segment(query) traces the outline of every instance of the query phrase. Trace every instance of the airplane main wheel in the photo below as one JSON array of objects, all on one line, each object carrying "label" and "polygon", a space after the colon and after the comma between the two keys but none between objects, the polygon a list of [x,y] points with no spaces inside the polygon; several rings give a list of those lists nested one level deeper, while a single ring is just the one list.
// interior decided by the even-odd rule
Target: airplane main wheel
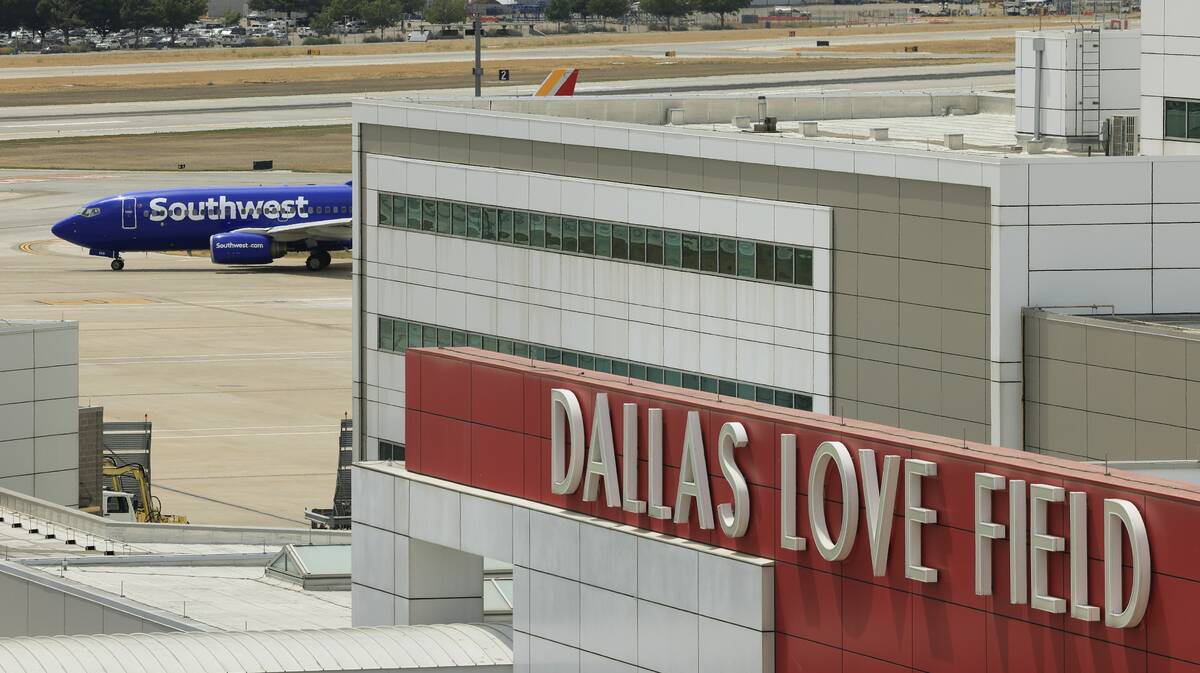
[{"label": "airplane main wheel", "polygon": [[113,259],[110,265],[113,271],[119,271],[123,270],[124,266],[124,260],[120,258],[115,258],[117,259]]},{"label": "airplane main wheel", "polygon": [[314,271],[322,270],[329,266],[331,262],[331,257],[328,252],[321,250],[317,250],[312,252],[306,261],[306,266],[309,270]]}]

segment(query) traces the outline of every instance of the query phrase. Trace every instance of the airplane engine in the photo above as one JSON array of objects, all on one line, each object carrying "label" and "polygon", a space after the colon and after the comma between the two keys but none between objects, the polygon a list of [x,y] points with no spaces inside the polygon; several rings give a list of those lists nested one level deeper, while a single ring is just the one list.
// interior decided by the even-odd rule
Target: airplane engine
[{"label": "airplane engine", "polygon": [[210,249],[212,261],[217,264],[267,264],[286,254],[286,246],[265,235],[249,233],[228,232],[216,234],[210,237]]}]

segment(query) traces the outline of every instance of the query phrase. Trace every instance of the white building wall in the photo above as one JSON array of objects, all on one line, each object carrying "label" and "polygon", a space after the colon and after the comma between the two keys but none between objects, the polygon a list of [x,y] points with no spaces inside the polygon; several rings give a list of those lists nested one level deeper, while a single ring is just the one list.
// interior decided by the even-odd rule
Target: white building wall
[{"label": "white building wall", "polygon": [[[1053,138],[1071,138],[1096,134],[1093,129],[1084,128],[1084,110],[1093,108],[1084,93],[1084,42],[1095,39],[1094,34],[1077,31],[1054,30],[1018,32],[1016,47],[1016,133],[1022,136],[1032,136],[1035,131],[1036,90],[1037,72],[1034,39],[1045,39],[1041,101],[1042,134]],[[1101,123],[1115,115],[1135,115],[1139,114],[1140,36],[1139,31],[1121,30],[1101,30],[1099,34],[1099,107],[1098,118]]]},{"label": "white building wall", "polygon": [[74,506],[78,505],[78,324],[73,322],[22,322],[18,323],[0,323],[0,487],[35,496],[61,505]]},{"label": "white building wall", "polygon": [[[379,315],[621,359],[809,394],[815,411],[829,413],[831,304],[830,208],[696,193],[372,155],[365,155],[367,180],[364,209],[365,301],[360,304],[366,359],[367,456],[374,455],[372,441],[404,442],[404,364],[402,355],[376,351]],[[379,191],[564,215],[813,248],[813,288],[791,286],[587,257],[377,225]]]},{"label": "white building wall", "polygon": [[1200,101],[1200,35],[1200,4],[1189,0],[1143,0],[1142,5],[1141,123],[1142,153],[1149,155],[1200,155],[1200,141],[1166,140],[1164,125],[1164,99],[1169,98]]},{"label": "white building wall", "polygon": [[401,623],[409,602],[399,594],[420,585],[429,593],[452,597],[462,590],[456,585],[465,574],[451,565],[426,565],[409,551],[413,545],[443,545],[444,558],[484,556],[514,565],[514,672],[577,673],[592,671],[743,673],[774,671],[774,595],[773,562],[610,523],[535,503],[412,474],[396,466],[358,465],[353,469],[357,501],[371,504],[354,510],[354,626]]}]

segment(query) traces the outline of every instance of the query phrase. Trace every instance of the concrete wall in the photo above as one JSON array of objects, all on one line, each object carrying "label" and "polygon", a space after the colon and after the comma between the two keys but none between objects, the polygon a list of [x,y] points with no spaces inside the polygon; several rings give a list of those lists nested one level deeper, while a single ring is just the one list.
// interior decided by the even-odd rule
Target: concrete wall
[{"label": "concrete wall", "polygon": [[1025,383],[1026,449],[1094,460],[1167,460],[1200,458],[1200,332],[1136,322],[1063,315],[1047,311],[1029,310],[1025,312]]},{"label": "concrete wall", "polygon": [[90,634],[139,633],[188,630],[197,629],[196,623],[137,605],[116,596],[103,595],[37,570],[26,568],[15,562],[0,562],[0,637],[47,636]]},{"label": "concrete wall", "polygon": [[116,522],[69,507],[59,505],[0,487],[0,510],[23,513],[22,522],[28,516],[34,523],[42,522],[94,536],[100,540],[131,543],[140,542],[195,544],[346,544],[350,537],[349,532],[306,528],[267,528],[230,526],[159,524]]},{"label": "concrete wall", "polygon": [[1200,67],[1200,5],[1189,0],[1142,0],[1142,26],[1141,121],[1142,153],[1149,155],[1200,155],[1200,141],[1166,140],[1164,130],[1164,98],[1200,101],[1200,80],[1195,76]]},{"label": "concrete wall", "polygon": [[0,323],[0,487],[12,489],[64,505],[78,505],[78,324],[73,322],[23,322],[19,323]]},{"label": "concrete wall", "polygon": [[[514,564],[514,672],[579,673],[583,671],[728,672],[775,671],[774,592],[773,562],[614,524],[528,501],[425,477],[394,467],[360,465],[354,468],[355,497],[354,626],[400,623],[404,615],[412,615],[408,595],[417,590],[427,592],[424,601],[448,605],[467,584],[461,565],[483,556]],[[429,566],[426,551],[414,553],[412,545],[429,546],[438,546],[441,563]],[[434,615],[455,613],[451,607]]]},{"label": "concrete wall", "polygon": [[[990,202],[978,162],[969,167],[957,157],[936,159],[907,171],[898,170],[898,158],[882,157],[877,160],[891,165],[890,176],[856,173],[856,152],[812,149],[799,142],[716,136],[692,130],[650,129],[642,131],[617,125],[555,123],[475,117],[468,110],[425,110],[380,108],[373,121],[359,126],[363,163],[358,183],[369,189],[383,181],[396,180],[399,172],[372,168],[372,157],[398,157],[432,162],[498,168],[527,174],[582,178],[598,185],[627,184],[670,190],[823,206],[833,211],[833,338],[829,349],[833,362],[831,413],[978,441],[989,438],[989,244]],[[363,285],[360,308],[376,311],[382,296],[372,297],[369,284]],[[366,402],[366,456],[371,456],[372,415],[370,401]],[[397,257],[400,249],[393,245],[366,262]],[[385,375],[399,383],[402,371],[391,365]],[[787,327],[777,316],[769,316],[764,326]],[[366,196],[364,224],[371,222],[371,198]],[[369,227],[362,229],[367,251],[373,246]],[[364,331],[361,343],[367,350],[375,345]],[[750,306],[738,299],[736,311]],[[364,390],[374,396],[372,379]],[[367,274],[384,273],[364,265]]]}]

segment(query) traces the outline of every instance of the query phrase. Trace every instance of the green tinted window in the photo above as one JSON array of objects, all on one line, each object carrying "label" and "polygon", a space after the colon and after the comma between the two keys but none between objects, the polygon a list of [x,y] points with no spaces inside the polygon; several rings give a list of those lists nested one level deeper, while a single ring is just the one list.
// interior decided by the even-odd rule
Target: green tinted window
[{"label": "green tinted window", "polygon": [[624,260],[629,258],[629,237],[628,228],[626,225],[612,224],[612,246],[611,257],[614,259]]},{"label": "green tinted window", "polygon": [[568,252],[576,252],[578,249],[578,229],[577,220],[573,218],[562,218],[562,250]]},{"label": "green tinted window", "polygon": [[656,229],[648,229],[646,232],[646,261],[651,264],[660,265],[664,264],[664,231]]},{"label": "green tinted window", "polygon": [[665,370],[663,382],[667,385],[675,386],[677,387],[681,386],[682,380],[682,376],[681,372],[673,370]]},{"label": "green tinted window", "polygon": [[664,265],[671,267],[682,267],[682,234],[679,232],[673,232],[669,231],[664,233]]},{"label": "green tinted window", "polygon": [[700,269],[709,272],[718,273],[720,268],[718,259],[719,245],[718,239],[713,237],[703,236],[701,240]]},{"label": "green tinted window", "polygon": [[1192,101],[1187,104],[1188,116],[1188,139],[1200,140],[1200,101]]},{"label": "green tinted window", "polygon": [[392,226],[393,222],[393,195],[385,193],[379,193],[378,198],[378,205],[379,213],[378,224],[381,226]]},{"label": "green tinted window", "polygon": [[686,388],[693,389],[699,389],[700,385],[700,376],[693,374],[683,373],[681,379],[681,385]]},{"label": "green tinted window", "polygon": [[775,391],[773,403],[778,406],[792,408],[794,402],[792,393],[784,391]]},{"label": "green tinted window", "polygon": [[501,210],[499,213],[498,240],[501,242],[512,242],[514,212],[507,210]]},{"label": "green tinted window", "polygon": [[584,254],[591,255],[595,254],[595,223],[589,220],[579,220],[579,252]]},{"label": "green tinted window", "polygon": [[547,348],[545,351],[545,361],[552,363],[562,363],[562,353],[559,349]]},{"label": "green tinted window", "polygon": [[423,326],[422,345],[427,348],[437,346],[437,329],[431,326]]},{"label": "green tinted window", "polygon": [[647,374],[645,365],[634,363],[629,363],[629,376],[632,378],[642,380],[646,380]]},{"label": "green tinted window", "polygon": [[724,396],[736,396],[737,392],[737,385],[735,382],[727,380],[719,380],[718,393]]},{"label": "green tinted window", "polygon": [[774,281],[774,255],[773,246],[762,243],[755,244],[756,249],[755,264],[755,277],[760,280],[770,281]]},{"label": "green tinted window", "polygon": [[646,367],[646,379],[654,383],[664,383],[664,370],[656,367]]},{"label": "green tinted window", "polygon": [[467,337],[465,332],[459,331],[452,331],[452,346],[457,347],[462,347],[467,345]]},{"label": "green tinted window", "polygon": [[494,352],[499,350],[499,342],[496,337],[484,336],[482,341],[483,349]]},{"label": "green tinted window", "polygon": [[738,241],[738,250],[737,275],[741,277],[746,277],[753,278],[755,275],[755,244],[750,241]]},{"label": "green tinted window", "polygon": [[695,234],[681,234],[681,266],[686,269],[697,270],[700,268],[700,237]]},{"label": "green tinted window", "polygon": [[393,321],[386,318],[379,318],[378,323],[379,332],[378,339],[378,349],[390,352],[393,348]]},{"label": "green tinted window", "polygon": [[1185,101],[1171,100],[1165,100],[1165,136],[1173,138],[1187,138],[1188,122],[1188,116],[1187,111],[1188,105]]},{"label": "green tinted window", "polygon": [[578,356],[575,352],[564,350],[561,353],[561,364],[569,366],[578,366]]},{"label": "green tinted window", "polygon": [[541,214],[534,213],[530,215],[529,219],[530,225],[530,244],[532,247],[541,248],[545,246],[545,217]]},{"label": "green tinted window", "polygon": [[795,264],[795,275],[794,282],[799,285],[809,286],[813,286],[812,250],[798,248],[794,250]]},{"label": "green tinted window", "polygon": [[513,228],[513,243],[524,246],[529,245],[529,214],[523,211],[514,213]]},{"label": "green tinted window", "polygon": [[466,232],[467,237],[477,239],[482,237],[482,209],[477,206],[470,206],[467,211]]},{"label": "green tinted window", "polygon": [[497,240],[498,232],[498,227],[499,211],[490,208],[483,211],[482,239],[494,241]]},{"label": "green tinted window", "polygon": [[445,328],[437,328],[437,346],[442,347],[448,347],[452,346],[452,331]]},{"label": "green tinted window", "polygon": [[482,336],[477,334],[468,334],[468,346],[481,349],[483,345],[482,342]]},{"label": "green tinted window", "polygon": [[421,325],[409,323],[408,328],[408,345],[412,347],[421,347],[424,345],[423,340],[423,329]]},{"label": "green tinted window", "polygon": [[452,206],[452,234],[458,236],[464,236],[466,233],[466,205],[455,202]]},{"label": "green tinted window", "polygon": [[737,383],[736,387],[737,391],[736,396],[741,399],[751,400],[755,399],[755,388],[753,385],[746,383]]},{"label": "green tinted window", "polygon": [[426,198],[422,203],[422,215],[421,230],[429,232],[437,231],[436,230],[437,202]]},{"label": "green tinted window", "polygon": [[629,371],[628,364],[626,361],[614,359],[611,363],[611,373],[618,376],[629,376]]},{"label": "green tinted window", "polygon": [[450,234],[452,229],[452,203],[444,201],[437,201],[437,232],[440,234]]},{"label": "green tinted window", "polygon": [[511,340],[505,339],[499,339],[499,352],[507,354],[514,354],[515,350],[514,344]]},{"label": "green tinted window", "polygon": [[737,241],[730,239],[720,239],[720,250],[718,268],[718,273],[729,275],[736,275],[737,267]]},{"label": "green tinted window", "polygon": [[612,224],[604,222],[597,222],[595,225],[595,254],[600,257],[612,257]]},{"label": "green tinted window", "polygon": [[407,341],[408,329],[406,324],[401,321],[391,321],[394,323],[393,332],[393,350],[402,353],[407,349]]},{"label": "green tinted window", "polygon": [[530,357],[530,348],[528,344],[523,342],[514,342],[514,355],[521,357]]},{"label": "green tinted window", "polygon": [[775,246],[775,278],[776,282],[787,283],[794,283],[794,258],[793,249],[785,246]]},{"label": "green tinted window", "polygon": [[719,389],[718,380],[710,377],[700,377],[700,389],[706,392],[713,393],[718,393]]},{"label": "green tinted window", "polygon": [[607,358],[601,358],[597,357],[595,361],[595,369],[600,372],[607,373],[611,372],[611,361]]},{"label": "green tinted window", "polygon": [[419,198],[409,197],[407,200],[407,227],[411,229],[421,229],[421,201]]},{"label": "green tinted window", "polygon": [[562,243],[562,227],[561,218],[556,216],[546,216],[546,243],[545,248],[553,250],[560,250]]},{"label": "green tinted window", "polygon": [[629,259],[632,261],[642,262],[646,261],[646,230],[640,227],[629,227],[630,251]]}]

